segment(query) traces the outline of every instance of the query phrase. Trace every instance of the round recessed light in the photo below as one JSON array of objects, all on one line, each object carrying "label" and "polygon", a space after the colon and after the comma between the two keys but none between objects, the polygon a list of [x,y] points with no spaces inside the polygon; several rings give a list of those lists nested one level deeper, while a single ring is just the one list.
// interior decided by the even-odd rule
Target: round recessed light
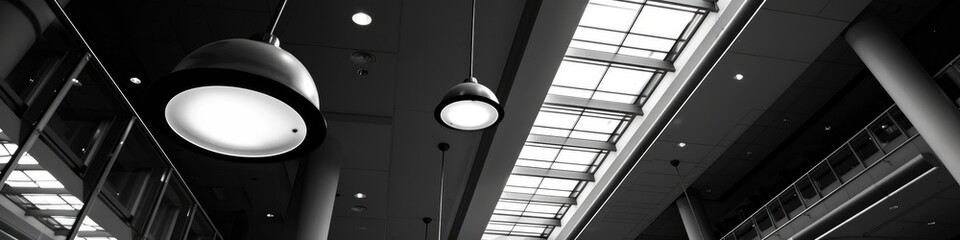
[{"label": "round recessed light", "polygon": [[132,77],[129,79],[131,83],[136,84],[141,84],[142,82],[139,78],[135,77]]},{"label": "round recessed light", "polygon": [[828,125],[824,127],[824,130],[829,131],[832,129],[832,128],[833,127]]},{"label": "round recessed light", "polygon": [[686,143],[684,142],[679,142],[677,145],[677,146],[682,148],[686,146]]},{"label": "round recessed light", "polygon": [[271,218],[275,217],[275,215],[270,213],[267,213],[266,216],[267,218]]},{"label": "round recessed light", "polygon": [[937,223],[934,221],[929,221],[931,222],[927,222],[926,225],[929,226],[933,226]]},{"label": "round recessed light", "polygon": [[889,207],[888,206],[888,210],[894,210],[899,208],[899,205],[893,205]]},{"label": "round recessed light", "polygon": [[355,198],[359,199],[363,199],[367,197],[368,196],[363,193],[357,193],[353,195]]},{"label": "round recessed light", "polygon": [[352,207],[351,206],[351,210],[357,212],[365,212],[367,209],[368,208],[362,205],[357,205]]},{"label": "round recessed light", "polygon": [[356,24],[361,26],[365,26],[371,24],[372,22],[372,17],[369,15],[363,12],[357,12],[359,13],[355,13],[352,17],[352,21]]},{"label": "round recessed light", "polygon": [[741,80],[745,77],[744,76],[743,74],[738,74],[740,73],[734,75],[734,77],[735,80]]}]

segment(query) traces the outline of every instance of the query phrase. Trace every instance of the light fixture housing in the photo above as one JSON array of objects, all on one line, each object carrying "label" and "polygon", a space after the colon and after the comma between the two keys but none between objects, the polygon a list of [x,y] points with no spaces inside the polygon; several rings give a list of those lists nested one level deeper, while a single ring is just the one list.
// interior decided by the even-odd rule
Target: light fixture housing
[{"label": "light fixture housing", "polygon": [[435,109],[435,118],[442,125],[448,128],[465,131],[475,131],[482,130],[499,123],[503,119],[504,111],[496,96],[490,89],[483,85],[478,83],[476,78],[470,77],[462,83],[456,85],[447,91],[443,98]]},{"label": "light fixture housing", "polygon": [[[276,38],[268,35],[264,42],[247,39],[229,39],[217,41],[200,47],[184,57],[171,73],[154,82],[147,91],[143,102],[144,108],[143,114],[152,127],[182,145],[195,151],[218,159],[241,162],[274,162],[292,159],[308,153],[321,144],[326,134],[326,122],[320,110],[319,94],[313,79],[303,64],[291,54],[280,48]],[[204,109],[223,111],[228,115],[262,118],[260,122],[248,118],[230,119],[204,112]],[[244,100],[262,106],[241,105],[230,99]],[[232,109],[221,109],[216,106],[226,106],[235,105]],[[269,110],[269,112],[248,112],[256,109]],[[223,119],[219,121],[212,121],[210,117]],[[278,118],[283,123],[274,123]],[[227,137],[221,133],[231,133]]]}]

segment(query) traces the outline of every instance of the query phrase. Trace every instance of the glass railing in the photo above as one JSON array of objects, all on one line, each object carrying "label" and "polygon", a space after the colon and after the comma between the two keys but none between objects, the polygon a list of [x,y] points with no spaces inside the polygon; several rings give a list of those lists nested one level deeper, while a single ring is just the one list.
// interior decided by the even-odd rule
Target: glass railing
[{"label": "glass railing", "polygon": [[763,239],[777,231],[777,229],[785,225],[819,203],[821,199],[826,198],[841,187],[872,167],[888,154],[918,135],[917,131],[896,106],[892,106],[875,119],[868,125],[808,171],[764,205],[750,215],[732,230],[720,239],[725,240],[738,240]]},{"label": "glass railing", "polygon": [[0,195],[0,207],[9,211],[0,211],[0,239],[63,239],[104,240],[163,239],[213,240],[222,238],[210,219],[149,130],[145,126],[104,67],[55,0],[48,0],[45,6],[53,7],[33,11],[46,11],[56,17],[49,23],[37,22],[40,35],[18,63],[0,81],[0,140]]}]

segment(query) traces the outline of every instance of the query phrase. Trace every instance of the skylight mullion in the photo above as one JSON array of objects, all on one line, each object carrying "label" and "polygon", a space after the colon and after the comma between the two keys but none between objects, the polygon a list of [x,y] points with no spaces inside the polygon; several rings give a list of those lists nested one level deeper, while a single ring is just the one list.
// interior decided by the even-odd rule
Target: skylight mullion
[{"label": "skylight mullion", "polygon": [[594,180],[593,174],[585,173],[581,172],[577,172],[558,170],[552,170],[536,168],[522,167],[518,166],[514,168],[511,176],[519,175],[520,176],[530,176],[539,177],[556,178],[573,180],[590,181]]},{"label": "skylight mullion", "polygon": [[573,48],[568,48],[566,57],[586,60],[606,62],[619,64],[665,71],[672,72],[676,70],[672,63],[667,61],[655,59],[618,54],[585,49]]},{"label": "skylight mullion", "polygon": [[617,151],[616,147],[613,143],[602,141],[598,141],[582,139],[569,138],[546,135],[531,134],[527,140],[527,142],[548,144],[555,145],[570,146],[584,148],[603,150],[608,151]]},{"label": "skylight mullion", "polygon": [[495,214],[491,216],[491,222],[510,223],[534,225],[560,226],[560,220],[555,218],[545,218],[529,217],[515,216],[501,215]]},{"label": "skylight mullion", "polygon": [[548,196],[529,194],[519,193],[505,192],[501,195],[501,199],[522,201],[537,202],[545,203],[566,204],[576,204],[576,199],[569,197],[564,197]]},{"label": "skylight mullion", "polygon": [[28,209],[24,211],[26,216],[38,217],[61,216],[75,216],[79,214],[79,210],[73,210],[51,209]]}]

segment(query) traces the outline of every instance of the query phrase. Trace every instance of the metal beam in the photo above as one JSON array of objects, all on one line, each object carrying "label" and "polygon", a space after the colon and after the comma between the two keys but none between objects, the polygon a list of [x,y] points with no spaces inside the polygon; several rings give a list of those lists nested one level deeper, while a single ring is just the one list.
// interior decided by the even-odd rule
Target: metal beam
[{"label": "metal beam", "polygon": [[0,194],[70,194],[67,190],[63,188],[38,188],[16,187],[4,187],[0,192]]},{"label": "metal beam", "polygon": [[716,12],[720,9],[717,6],[715,1],[697,0],[649,0],[649,1],[666,3],[678,5],[706,10]]},{"label": "metal beam", "polygon": [[538,168],[518,166],[515,166],[513,170],[512,174],[518,175],[531,176],[544,177],[565,179],[585,181],[594,181],[594,175],[590,173],[569,171]]},{"label": "metal beam", "polygon": [[490,217],[490,222],[520,223],[521,224],[543,225],[552,226],[560,226],[560,220],[552,218],[526,217],[506,215],[494,214]]},{"label": "metal beam", "polygon": [[617,151],[616,147],[613,143],[607,142],[582,139],[569,138],[553,136],[533,134],[530,134],[527,139],[528,142],[556,145],[577,147],[595,149],[610,151]]},{"label": "metal beam", "polygon": [[509,200],[526,201],[544,203],[567,204],[576,204],[576,199],[571,197],[548,196],[544,195],[539,195],[509,192],[505,192],[501,195],[501,199]]},{"label": "metal beam", "polygon": [[566,57],[589,60],[607,62],[626,65],[672,72],[676,70],[672,63],[667,61],[619,54],[576,48],[569,48],[566,53]]},{"label": "metal beam", "polygon": [[544,104],[563,106],[583,108],[623,113],[642,116],[643,114],[641,106],[634,104],[630,104],[606,101],[588,99],[566,96],[548,94],[544,100]]},{"label": "metal beam", "polygon": [[79,210],[47,210],[31,209],[27,209],[25,213],[26,216],[42,216],[40,217],[47,216],[77,216],[79,212]]}]

